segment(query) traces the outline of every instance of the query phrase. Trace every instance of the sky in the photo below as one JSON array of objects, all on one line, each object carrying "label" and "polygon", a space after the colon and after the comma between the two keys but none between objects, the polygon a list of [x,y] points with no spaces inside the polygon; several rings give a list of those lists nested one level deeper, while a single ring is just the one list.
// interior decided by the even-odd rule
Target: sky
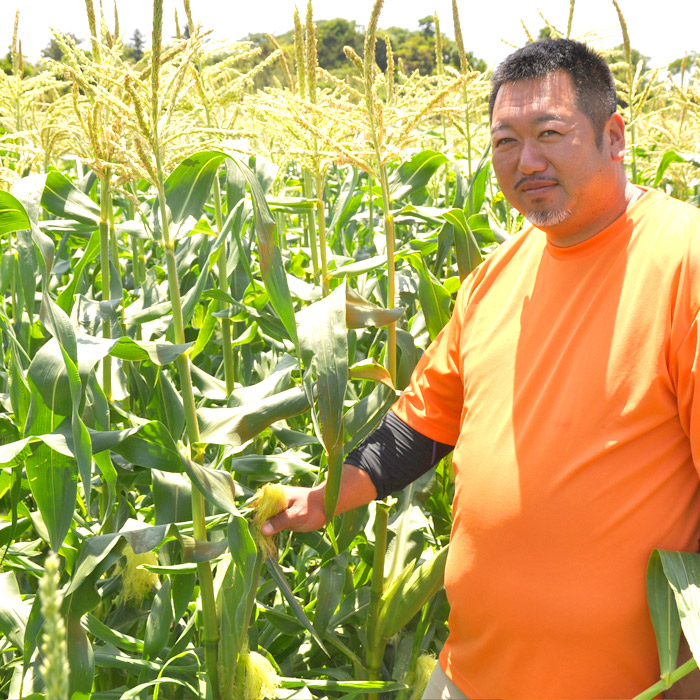
[{"label": "sky", "polygon": [[[514,48],[526,42],[524,24],[535,36],[543,25],[542,15],[559,29],[565,31],[569,14],[570,0],[458,0],[462,30],[466,48],[493,67]],[[651,59],[651,66],[660,68],[669,62],[692,51],[700,51],[700,0],[664,0],[652,8],[642,0],[619,0],[627,25],[632,45]],[[19,30],[23,53],[31,61],[36,61],[51,38],[51,30],[71,32],[82,39],[89,37],[84,0],[0,0],[0,53],[5,54],[11,43],[15,11],[20,9]],[[294,6],[298,6],[303,18],[307,0],[191,0],[194,21],[213,31],[214,38],[239,40],[251,33],[280,34],[292,29]],[[621,44],[622,36],[613,0],[577,0],[574,9],[572,37],[587,39],[593,46],[604,48]],[[418,19],[437,12],[443,33],[453,38],[451,0],[385,0],[379,23],[380,29],[395,26],[418,30]],[[343,17],[365,27],[370,17],[373,0],[313,0],[315,20]],[[121,33],[128,40],[138,27],[150,44],[152,4],[149,0],[117,0]],[[164,0],[165,36],[174,35],[174,13],[177,8],[181,26],[185,18],[182,0]],[[109,27],[113,26],[114,0],[103,0]],[[99,8],[99,0],[94,0],[95,7]]]}]

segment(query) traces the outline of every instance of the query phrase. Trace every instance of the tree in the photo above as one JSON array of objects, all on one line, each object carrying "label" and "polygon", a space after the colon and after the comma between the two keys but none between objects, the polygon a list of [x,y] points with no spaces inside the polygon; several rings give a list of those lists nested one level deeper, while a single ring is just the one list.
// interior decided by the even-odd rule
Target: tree
[{"label": "tree", "polygon": [[668,67],[669,76],[673,77],[682,73],[688,74],[693,72],[696,68],[700,59],[700,52],[693,51],[686,55],[671,62]]},{"label": "tree", "polygon": [[144,56],[145,37],[137,27],[133,33],[130,41],[126,45],[126,57],[136,62],[140,61]]},{"label": "tree", "polygon": [[[58,61],[62,61],[64,54],[60,46],[55,37],[52,37],[49,43],[41,52],[41,57],[51,59]],[[77,37],[72,33],[67,33],[66,36],[77,44],[79,41]]]},{"label": "tree", "polygon": [[319,66],[329,71],[346,67],[347,61],[344,52],[344,46],[350,46],[361,53],[364,39],[355,22],[340,18],[318,21],[316,29]]},{"label": "tree", "polygon": [[435,22],[434,17],[430,15],[418,20],[419,27],[421,32],[425,38],[431,38],[435,35],[434,24]]}]

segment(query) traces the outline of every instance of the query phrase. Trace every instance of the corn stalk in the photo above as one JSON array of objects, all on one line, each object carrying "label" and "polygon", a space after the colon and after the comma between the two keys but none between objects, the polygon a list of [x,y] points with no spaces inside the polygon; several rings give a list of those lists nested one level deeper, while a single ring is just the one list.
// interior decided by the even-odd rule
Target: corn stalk
[{"label": "corn stalk", "polygon": [[[182,345],[186,342],[181,298],[175,256],[175,247],[170,235],[161,144],[158,135],[159,111],[159,80],[162,40],[162,22],[163,0],[154,0],[151,79],[152,87],[152,101],[151,105],[155,167],[163,246],[166,259],[168,287],[172,306],[173,327],[175,342]],[[202,607],[202,639],[204,646],[206,667],[214,698],[219,698],[218,665],[218,648],[219,632],[212,571],[209,562],[197,563]],[[194,397],[189,358],[186,354],[181,354],[176,361],[185,413],[186,432],[191,451],[195,450],[193,458],[198,464],[203,464],[203,455],[196,446],[200,443],[199,428]],[[192,488],[192,516],[195,540],[208,541],[205,517],[205,498],[193,483]]]}]

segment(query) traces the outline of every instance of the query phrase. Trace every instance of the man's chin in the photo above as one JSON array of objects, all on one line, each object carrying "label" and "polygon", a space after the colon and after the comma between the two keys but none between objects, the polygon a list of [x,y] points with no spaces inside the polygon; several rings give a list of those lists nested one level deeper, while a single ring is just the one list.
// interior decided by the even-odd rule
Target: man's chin
[{"label": "man's chin", "polygon": [[539,210],[528,212],[525,215],[528,221],[539,228],[555,226],[563,222],[570,217],[572,213],[571,210],[565,209],[556,209],[552,210]]}]

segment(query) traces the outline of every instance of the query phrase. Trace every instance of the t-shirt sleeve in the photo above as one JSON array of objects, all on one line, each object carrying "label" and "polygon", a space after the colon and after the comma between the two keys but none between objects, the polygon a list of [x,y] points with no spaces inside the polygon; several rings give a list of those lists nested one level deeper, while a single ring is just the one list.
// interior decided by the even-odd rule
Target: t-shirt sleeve
[{"label": "t-shirt sleeve", "polygon": [[360,445],[348,454],[344,463],[355,466],[368,473],[377,491],[377,498],[382,499],[391,493],[401,490],[426,472],[452,451],[452,446],[440,443],[423,435],[400,420],[393,412],[389,411],[375,431]]},{"label": "t-shirt sleeve", "polygon": [[460,289],[451,318],[417,363],[409,385],[392,409],[397,416],[407,424],[424,435],[441,443],[455,445],[458,439],[463,403],[463,386],[459,360],[460,344],[468,287],[466,281]]},{"label": "t-shirt sleeve", "polygon": [[[679,275],[677,293],[671,325],[669,356],[669,368],[678,403],[679,418],[684,431],[689,437],[694,465],[700,475],[700,242],[692,242],[688,258]],[[700,226],[697,238],[700,239]]]}]

